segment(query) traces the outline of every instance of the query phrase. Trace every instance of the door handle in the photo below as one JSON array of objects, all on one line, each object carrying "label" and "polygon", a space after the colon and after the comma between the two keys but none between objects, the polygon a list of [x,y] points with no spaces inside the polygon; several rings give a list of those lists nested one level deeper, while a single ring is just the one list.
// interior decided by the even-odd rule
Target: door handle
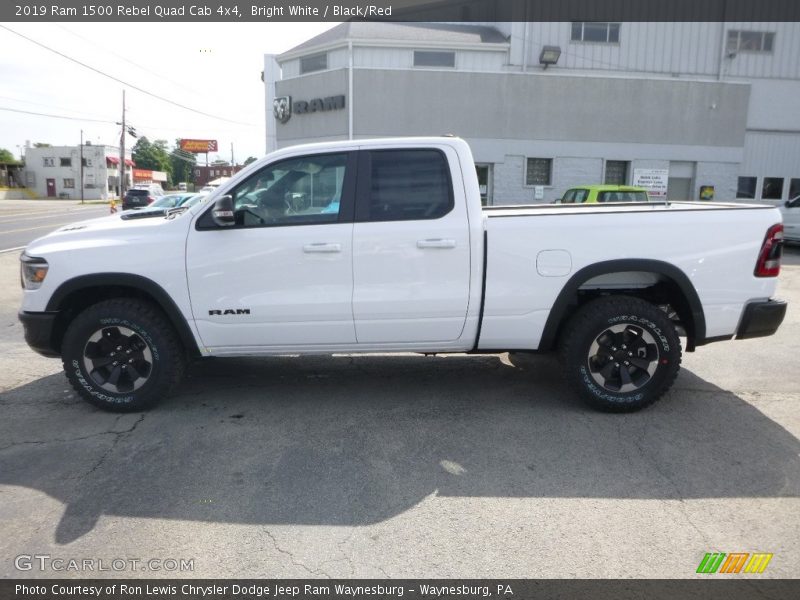
[{"label": "door handle", "polygon": [[341,252],[342,248],[340,243],[311,243],[303,246],[303,251],[306,253],[336,253]]},{"label": "door handle", "polygon": [[426,239],[422,240],[417,240],[417,247],[421,249],[429,248],[450,249],[456,247],[456,241],[453,239]]}]

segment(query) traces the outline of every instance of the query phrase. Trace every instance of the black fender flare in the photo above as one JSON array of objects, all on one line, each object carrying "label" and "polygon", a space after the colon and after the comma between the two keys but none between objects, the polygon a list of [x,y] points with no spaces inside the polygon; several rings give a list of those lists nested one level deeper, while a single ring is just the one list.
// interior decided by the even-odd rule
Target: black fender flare
[{"label": "black fender flare", "polygon": [[702,304],[695,288],[685,273],[676,266],[666,262],[652,259],[616,259],[588,265],[573,274],[559,293],[547,319],[539,346],[539,350],[550,350],[555,347],[558,331],[568,316],[569,309],[576,301],[578,289],[587,281],[598,276],[618,272],[631,272],[636,271],[649,272],[664,276],[676,284],[686,300],[692,321],[687,348],[690,352],[697,345],[702,345],[705,341],[706,324]]},{"label": "black fender flare", "polygon": [[131,288],[141,292],[153,299],[175,328],[184,347],[191,355],[200,356],[200,352],[197,342],[189,324],[173,299],[159,284],[144,276],[128,273],[105,272],[78,276],[61,283],[50,297],[46,308],[46,312],[58,312],[62,310],[64,301],[72,294],[88,288],[120,287]]}]

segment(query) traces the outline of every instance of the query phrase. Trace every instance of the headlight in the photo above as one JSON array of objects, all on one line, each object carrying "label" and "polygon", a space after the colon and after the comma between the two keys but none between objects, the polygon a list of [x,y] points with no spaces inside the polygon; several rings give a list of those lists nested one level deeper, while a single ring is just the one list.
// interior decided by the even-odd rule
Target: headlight
[{"label": "headlight", "polygon": [[27,290],[31,290],[38,289],[46,277],[49,267],[48,263],[43,258],[30,257],[23,253],[20,258],[21,264],[21,275],[22,287]]}]

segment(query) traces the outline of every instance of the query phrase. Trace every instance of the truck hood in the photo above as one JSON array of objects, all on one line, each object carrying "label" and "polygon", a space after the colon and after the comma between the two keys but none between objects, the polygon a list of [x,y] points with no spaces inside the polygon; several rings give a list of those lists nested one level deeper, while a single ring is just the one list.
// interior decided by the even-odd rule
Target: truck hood
[{"label": "truck hood", "polygon": [[185,231],[191,219],[187,217],[187,211],[166,219],[164,210],[143,210],[141,211],[128,211],[121,213],[67,224],[42,237],[36,239],[28,244],[25,251],[28,255],[35,256],[56,251],[84,249],[91,247],[120,246],[146,242],[150,239],[161,237],[168,231],[172,232]]}]

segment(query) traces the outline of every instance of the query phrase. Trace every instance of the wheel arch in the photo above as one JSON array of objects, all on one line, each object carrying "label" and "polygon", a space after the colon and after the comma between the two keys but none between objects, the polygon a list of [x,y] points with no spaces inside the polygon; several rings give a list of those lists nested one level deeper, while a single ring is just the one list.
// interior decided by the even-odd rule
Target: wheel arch
[{"label": "wheel arch", "polygon": [[[644,273],[656,275],[663,286],[662,293],[670,300],[680,317],[687,334],[687,351],[693,351],[695,346],[704,344],[706,327],[703,307],[696,290],[686,274],[676,266],[666,262],[650,259],[618,259],[588,265],[573,274],[559,293],[547,319],[539,346],[539,350],[551,350],[555,348],[560,332],[570,317],[582,304],[581,293],[582,287],[593,279],[601,276],[622,273]],[[624,290],[611,288],[605,289],[601,286],[591,290],[597,294],[609,293],[630,294]]]},{"label": "wheel arch", "polygon": [[186,352],[191,356],[200,356],[198,345],[187,321],[170,295],[158,284],[150,279],[140,275],[125,273],[106,272],[76,277],[63,282],[54,292],[47,304],[46,311],[58,313],[53,330],[53,347],[60,350],[64,334],[71,320],[82,310],[100,301],[113,298],[135,298],[151,302],[159,308],[174,328]]}]

